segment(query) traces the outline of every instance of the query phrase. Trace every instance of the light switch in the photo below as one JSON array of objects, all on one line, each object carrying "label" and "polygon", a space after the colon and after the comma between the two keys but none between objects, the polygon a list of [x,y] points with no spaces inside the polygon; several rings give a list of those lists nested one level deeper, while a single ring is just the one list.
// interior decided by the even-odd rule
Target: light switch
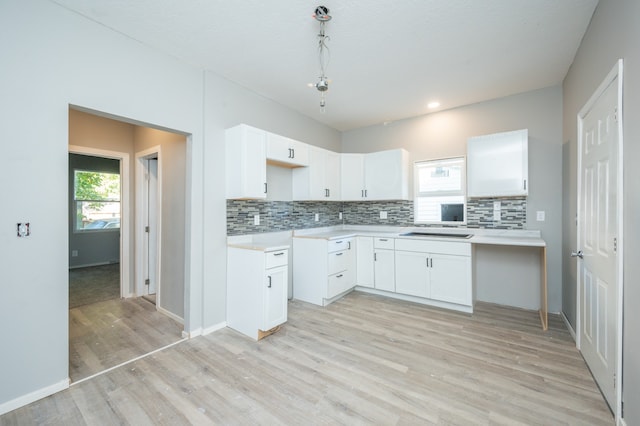
[{"label": "light switch", "polygon": [[380,219],[387,219],[388,217],[388,212],[386,211],[380,211]]},{"label": "light switch", "polygon": [[536,214],[536,220],[539,221],[545,221],[545,211],[537,211]]},{"label": "light switch", "polygon": [[254,225],[260,225],[260,215],[254,215]]},{"label": "light switch", "polygon": [[341,212],[339,212],[339,220],[342,220],[343,218],[343,213]]},{"label": "light switch", "polygon": [[316,222],[319,221],[319,213],[316,213],[315,216],[315,220]]}]

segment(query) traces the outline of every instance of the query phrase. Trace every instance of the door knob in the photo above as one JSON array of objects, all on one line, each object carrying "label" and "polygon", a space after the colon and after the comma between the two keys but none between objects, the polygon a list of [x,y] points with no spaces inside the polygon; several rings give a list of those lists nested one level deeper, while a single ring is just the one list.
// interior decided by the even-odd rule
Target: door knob
[{"label": "door knob", "polygon": [[582,259],[583,257],[583,252],[580,250],[576,251],[578,252],[572,251],[571,253],[571,257],[578,257]]}]

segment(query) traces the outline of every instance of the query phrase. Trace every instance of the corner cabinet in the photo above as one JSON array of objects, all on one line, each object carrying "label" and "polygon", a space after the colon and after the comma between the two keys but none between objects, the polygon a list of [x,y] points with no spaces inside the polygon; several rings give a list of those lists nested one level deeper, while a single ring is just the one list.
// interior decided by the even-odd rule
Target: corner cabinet
[{"label": "corner cabinet", "polygon": [[267,251],[240,248],[230,246],[228,250],[227,259],[227,326],[253,339],[258,340],[273,332],[280,325],[287,321],[288,265],[288,249],[282,249]]},{"label": "corner cabinet", "polygon": [[467,196],[475,197],[528,196],[528,129],[514,131],[474,137],[468,139],[467,146]]},{"label": "corner cabinet", "polygon": [[409,178],[409,153],[402,148],[365,154],[342,154],[341,160],[342,180],[342,200],[347,201],[378,200],[409,200],[408,184]]},{"label": "corner cabinet", "polygon": [[293,169],[293,180],[292,184],[293,200],[337,201],[341,200],[340,191],[340,187],[341,177],[340,173],[341,165],[340,154],[320,148],[313,147],[309,147],[309,166]]},{"label": "corner cabinet", "polygon": [[225,130],[226,159],[226,199],[265,199],[267,194],[266,165],[266,132],[246,125],[242,124]]},{"label": "corner cabinet", "polygon": [[355,238],[351,237],[338,238],[329,240],[321,238],[293,237],[293,272],[294,280],[293,295],[294,299],[322,306],[326,306],[354,288],[356,284],[356,249]]}]

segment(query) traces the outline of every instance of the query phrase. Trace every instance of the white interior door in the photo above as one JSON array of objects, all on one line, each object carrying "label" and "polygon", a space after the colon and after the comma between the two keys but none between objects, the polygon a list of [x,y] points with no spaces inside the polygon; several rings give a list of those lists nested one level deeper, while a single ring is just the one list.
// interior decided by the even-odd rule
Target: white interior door
[{"label": "white interior door", "polygon": [[158,272],[158,238],[159,234],[158,219],[158,162],[157,158],[151,158],[146,160],[147,169],[145,209],[146,222],[145,229],[145,253],[144,257],[145,263],[144,267],[146,276],[144,294],[149,295],[156,294],[157,290]]},{"label": "white interior door", "polygon": [[579,348],[603,394],[611,407],[616,407],[616,380],[618,353],[617,337],[618,333],[618,220],[619,174],[618,153],[619,145],[618,116],[618,78],[614,79],[595,101],[582,120],[580,127],[579,166],[578,231],[578,250],[583,251],[573,254],[578,256],[579,302]]}]

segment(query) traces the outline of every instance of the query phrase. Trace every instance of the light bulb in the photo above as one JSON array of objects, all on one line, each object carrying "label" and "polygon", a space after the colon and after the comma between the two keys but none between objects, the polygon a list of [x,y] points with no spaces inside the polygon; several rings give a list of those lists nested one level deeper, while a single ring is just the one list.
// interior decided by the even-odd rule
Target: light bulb
[{"label": "light bulb", "polygon": [[325,113],[326,111],[326,107],[325,109],[326,104],[325,102],[324,93],[321,97],[320,102],[320,111],[321,113]]}]

